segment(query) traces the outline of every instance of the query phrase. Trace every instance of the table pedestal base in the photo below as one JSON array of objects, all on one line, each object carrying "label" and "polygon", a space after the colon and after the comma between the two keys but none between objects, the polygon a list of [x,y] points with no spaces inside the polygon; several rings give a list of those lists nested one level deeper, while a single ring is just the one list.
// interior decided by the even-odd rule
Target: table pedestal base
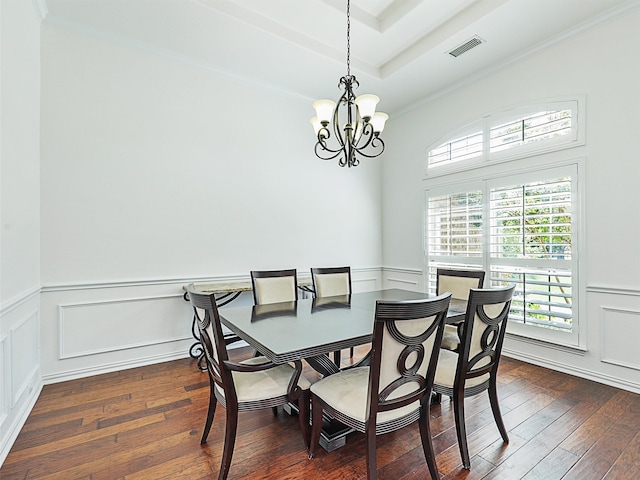
[{"label": "table pedestal base", "polygon": [[[328,452],[338,449],[346,444],[346,438],[348,434],[356,431],[336,420],[329,417],[325,414],[323,414],[323,423],[320,441],[320,446]],[[284,411],[290,415],[298,415],[298,409],[296,405],[290,403],[283,406]]]}]

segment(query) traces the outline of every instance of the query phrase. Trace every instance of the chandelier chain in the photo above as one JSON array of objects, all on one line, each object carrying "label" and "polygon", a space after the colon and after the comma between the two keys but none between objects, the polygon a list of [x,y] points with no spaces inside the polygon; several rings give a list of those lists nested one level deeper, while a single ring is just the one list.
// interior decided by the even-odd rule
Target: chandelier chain
[{"label": "chandelier chain", "polygon": [[350,0],[347,0],[347,76],[350,77]]}]

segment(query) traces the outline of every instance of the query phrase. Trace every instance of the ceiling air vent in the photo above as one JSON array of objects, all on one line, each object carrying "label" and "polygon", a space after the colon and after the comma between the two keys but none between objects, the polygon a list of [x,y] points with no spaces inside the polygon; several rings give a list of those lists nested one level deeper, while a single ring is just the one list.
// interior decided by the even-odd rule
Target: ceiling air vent
[{"label": "ceiling air vent", "polygon": [[477,46],[484,42],[480,37],[475,36],[465,42],[454,49],[448,52],[452,57],[457,57]]}]

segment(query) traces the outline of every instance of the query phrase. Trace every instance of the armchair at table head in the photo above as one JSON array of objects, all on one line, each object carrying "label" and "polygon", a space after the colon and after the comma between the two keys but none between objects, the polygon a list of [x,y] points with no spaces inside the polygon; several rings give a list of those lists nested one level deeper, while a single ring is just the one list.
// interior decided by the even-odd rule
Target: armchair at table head
[{"label": "armchair at table head", "polygon": [[377,301],[376,306],[370,366],[347,369],[326,377],[311,386],[312,400],[312,430],[309,454],[312,459],[318,447],[322,425],[323,411],[348,426],[366,434],[366,451],[367,479],[377,479],[376,436],[396,430],[418,421],[420,430],[423,450],[432,479],[439,479],[430,431],[429,418],[430,399],[440,343],[450,300],[450,294],[429,299],[390,302]]},{"label": "armchair at table head", "polygon": [[[483,287],[485,272],[481,270],[470,270],[448,269],[438,268],[436,278],[436,294],[439,295],[446,292],[452,292],[452,300],[461,300],[465,302],[468,300],[470,289]],[[460,329],[453,325],[446,325],[441,347],[450,350],[457,351],[460,343]]]},{"label": "armchair at table head", "polygon": [[459,447],[464,468],[470,469],[470,458],[467,443],[464,410],[464,399],[487,390],[493,415],[504,442],[509,442],[508,435],[501,416],[497,394],[497,372],[512,298],[515,285],[490,289],[471,289],[466,316],[462,329],[461,343],[458,352],[440,349],[433,389],[439,402],[443,394],[451,397],[454,404],[454,414]]},{"label": "armchair at table head", "polygon": [[272,408],[292,402],[297,402],[299,410],[300,426],[304,442],[308,447],[309,431],[309,391],[310,383],[302,374],[302,364],[300,360],[293,362],[293,366],[289,364],[276,365],[264,357],[255,357],[236,363],[229,361],[227,348],[214,295],[196,291],[192,283],[187,289],[197,322],[204,351],[209,379],[210,389],[208,410],[201,442],[205,443],[210,432],[218,400],[226,410],[226,427],[221,467],[218,478],[223,480],[227,477],[233,454],[237,430],[238,412],[243,411]]},{"label": "armchair at table head", "polygon": [[296,269],[285,269],[283,270],[273,270],[251,271],[251,276],[253,291],[253,296],[255,305],[269,304],[273,303],[298,301],[297,274]]},{"label": "armchair at table head", "polygon": [[[314,294],[315,299],[327,297],[351,295],[352,291],[351,280],[351,270],[348,265],[343,267],[319,267],[311,268],[311,272]],[[334,362],[339,368],[341,363],[341,352],[337,350],[334,354]],[[350,359],[354,354],[353,346],[350,350]]]}]

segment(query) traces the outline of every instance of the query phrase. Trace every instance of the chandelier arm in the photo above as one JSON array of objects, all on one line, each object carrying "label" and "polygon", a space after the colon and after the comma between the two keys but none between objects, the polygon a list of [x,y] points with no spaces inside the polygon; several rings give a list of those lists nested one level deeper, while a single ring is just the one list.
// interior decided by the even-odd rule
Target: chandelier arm
[{"label": "chandelier arm", "polygon": [[[343,148],[339,148],[335,150],[331,149],[328,145],[327,140],[330,136],[330,132],[326,127],[322,127],[318,132],[317,138],[317,142],[314,149],[315,153],[317,157],[323,160],[330,160],[334,159],[343,152]],[[327,152],[324,154],[322,153]]]},{"label": "chandelier arm", "polygon": [[[336,150],[331,150],[324,148],[320,142],[316,143],[314,151],[317,157],[322,160],[332,160],[338,157],[342,153],[342,149],[335,151]],[[329,153],[322,154],[327,151]],[[330,153],[334,153],[331,156]]]},{"label": "chandelier arm", "polygon": [[373,126],[369,123],[364,123],[360,136],[355,144],[356,149],[359,151],[368,147],[371,143],[374,137]]},{"label": "chandelier arm", "polygon": [[356,151],[361,155],[368,158],[374,158],[378,156],[384,152],[385,146],[384,141],[380,137],[374,136],[372,140],[366,145],[370,144],[372,148],[381,149],[375,153],[371,154],[364,153],[361,149],[357,148],[356,147]]}]

